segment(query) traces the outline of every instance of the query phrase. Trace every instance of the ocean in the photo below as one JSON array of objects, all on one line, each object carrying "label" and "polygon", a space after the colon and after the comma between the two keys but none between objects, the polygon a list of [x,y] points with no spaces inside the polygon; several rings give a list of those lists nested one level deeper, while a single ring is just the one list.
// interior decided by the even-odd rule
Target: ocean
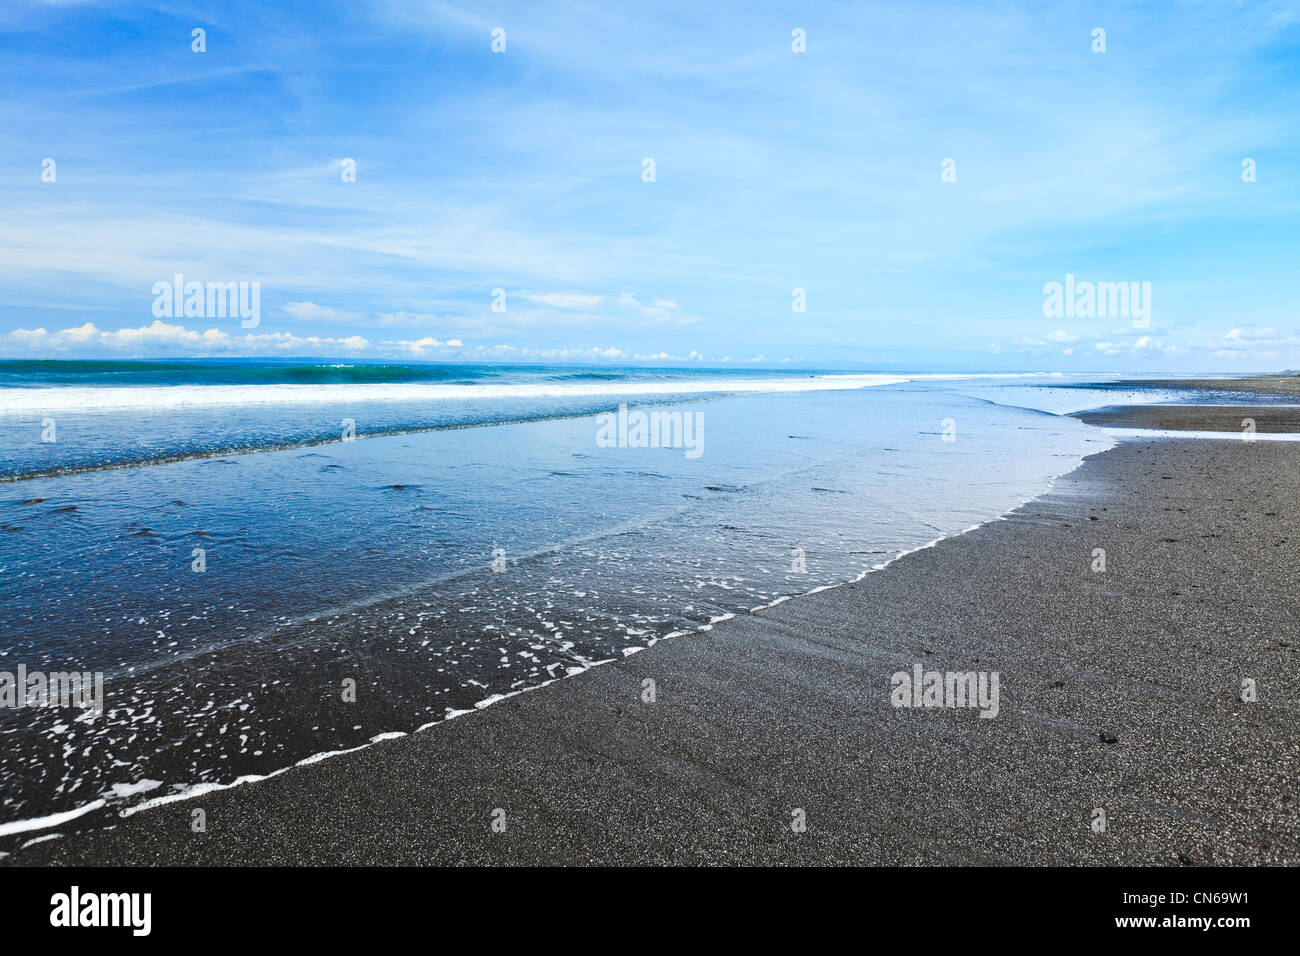
[{"label": "ocean", "polygon": [[448,719],[785,598],[851,581],[916,548],[996,518],[1037,494],[1111,439],[1062,413],[1118,401],[1167,400],[1165,393],[1089,386],[1097,376],[983,376],[250,361],[0,363],[0,671],[103,673],[103,709],[0,707],[0,834],[25,831],[61,814],[111,813],[268,775],[301,762]]}]

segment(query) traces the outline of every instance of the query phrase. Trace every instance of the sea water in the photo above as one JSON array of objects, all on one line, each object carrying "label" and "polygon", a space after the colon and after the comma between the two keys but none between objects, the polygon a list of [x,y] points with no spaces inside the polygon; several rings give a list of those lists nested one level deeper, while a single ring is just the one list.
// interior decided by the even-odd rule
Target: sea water
[{"label": "sea water", "polygon": [[[1083,457],[1111,445],[1104,433],[1055,412],[1116,402],[1116,395],[1061,376],[990,377],[416,365],[248,362],[0,363],[0,668],[103,673],[103,713],[53,708],[0,708],[0,827],[105,803],[110,809],[277,771],[307,758],[418,728],[606,662],[783,598],[852,580],[907,551],[994,518],[1041,492]],[[688,414],[700,431],[700,455],[670,441],[641,445],[600,440],[601,423],[620,408]]]}]

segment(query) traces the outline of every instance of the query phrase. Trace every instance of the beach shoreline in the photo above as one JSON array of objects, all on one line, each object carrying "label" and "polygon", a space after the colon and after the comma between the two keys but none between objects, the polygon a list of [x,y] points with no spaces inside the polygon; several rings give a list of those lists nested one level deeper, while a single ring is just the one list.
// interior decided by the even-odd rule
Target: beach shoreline
[{"label": "beach shoreline", "polygon": [[1155,404],[1107,406],[1074,413],[1072,417],[1099,427],[1175,431],[1215,432],[1240,436],[1256,433],[1273,434],[1300,434],[1300,406],[1282,405],[1164,405]]},{"label": "beach shoreline", "polygon": [[[1290,442],[1132,440],[1089,458],[1046,493],[1004,517],[901,558],[857,582],[781,602],[434,727],[256,782],[132,813],[106,828],[12,844],[3,864],[41,864],[874,863],[1151,864],[1300,862],[1293,793],[1297,770],[1297,659],[1284,539],[1295,531],[1299,450]],[[892,707],[889,677],[918,665],[942,671],[998,671],[1003,697],[997,720],[958,710]],[[1257,682],[1258,700],[1241,701],[1243,677]],[[1108,552],[1105,572],[1092,571],[1097,547]],[[192,831],[194,810],[204,811],[205,831]],[[1098,809],[1110,824],[1094,833]]]},{"label": "beach shoreline", "polygon": [[[868,388],[815,394],[739,396],[708,407],[709,454],[693,460],[682,449],[600,448],[598,419],[585,417],[338,442],[328,448],[184,462],[56,479],[38,479],[0,503],[7,519],[0,563],[24,571],[4,579],[10,660],[58,672],[55,660],[106,676],[104,719],[69,720],[55,707],[5,710],[4,813],[0,838],[38,831],[100,800],[105,818],[147,802],[260,778],[317,758],[420,728],[718,620],[821,587],[841,584],[904,552],[1006,513],[1110,440],[1077,420],[945,390]],[[961,440],[947,441],[942,429],[959,420]],[[88,815],[68,828],[96,825]]]},{"label": "beach shoreline", "polygon": [[1205,391],[1235,393],[1249,396],[1270,395],[1300,397],[1300,373],[1277,373],[1273,374],[1227,376],[1215,378],[1184,378],[1119,380],[1111,384],[1120,387],[1146,387],[1159,389],[1178,388],[1193,389]]}]

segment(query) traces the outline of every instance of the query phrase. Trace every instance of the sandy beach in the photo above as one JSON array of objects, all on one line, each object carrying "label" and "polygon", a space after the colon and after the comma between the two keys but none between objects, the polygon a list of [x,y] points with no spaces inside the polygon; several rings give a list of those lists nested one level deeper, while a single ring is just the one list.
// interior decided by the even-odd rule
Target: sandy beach
[{"label": "sandy beach", "polygon": [[1124,380],[1114,383],[1119,386],[1136,386],[1158,388],[1189,388],[1215,392],[1226,392],[1247,395],[1255,393],[1283,396],[1300,396],[1300,373],[1289,372],[1274,374],[1209,378],[1146,379]]},{"label": "sandy beach", "polygon": [[[1293,572],[1300,517],[1300,444],[1143,438],[1091,457],[1044,494],[1006,517],[909,555],[859,581],[741,616],[420,732],[253,783],[93,823],[97,828],[25,845],[38,833],[7,840],[5,864],[1123,864],[1300,864],[1295,782],[1300,776],[1300,668]],[[1001,697],[995,720],[968,709],[899,708],[891,705],[891,674],[924,670],[999,672]],[[206,814],[206,833],[190,830],[196,809]],[[643,702],[647,681],[654,681],[654,703]]]},{"label": "sandy beach", "polygon": [[1144,405],[1140,406],[1110,406],[1077,413],[1073,416],[1091,425],[1181,431],[1202,431],[1244,434],[1247,430],[1247,422],[1253,422],[1256,433],[1300,433],[1300,407],[1255,405]]}]

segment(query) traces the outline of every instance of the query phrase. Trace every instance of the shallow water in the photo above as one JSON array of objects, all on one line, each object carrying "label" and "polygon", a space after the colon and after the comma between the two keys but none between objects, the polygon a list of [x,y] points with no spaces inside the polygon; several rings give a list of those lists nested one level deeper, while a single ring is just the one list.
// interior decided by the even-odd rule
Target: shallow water
[{"label": "shallow water", "polygon": [[[1039,381],[928,380],[835,389],[726,390],[715,379],[674,381],[681,393],[641,396],[701,418],[703,442],[699,458],[679,448],[601,447],[594,410],[616,410],[631,380],[615,378],[572,418],[571,395],[529,394],[525,421],[428,431],[426,404],[383,404],[394,434],[241,454],[208,458],[189,418],[155,407],[142,425],[137,412],[111,407],[74,416],[79,445],[64,454],[117,463],[141,442],[135,428],[183,459],[0,483],[0,597],[4,629],[0,669],[104,671],[105,714],[25,708],[0,711],[0,823],[70,810],[102,797],[121,804],[276,770],[320,752],[357,746],[382,733],[409,730],[786,596],[852,579],[905,551],[995,517],[1048,488],[1050,480],[1111,443],[1101,431],[1033,408],[1077,402]],[[233,407],[233,419],[208,418],[212,435],[279,444],[297,405]],[[10,449],[31,411],[0,412]],[[351,402],[313,405],[323,422],[341,419]],[[462,416],[457,397],[434,409],[450,420]]]}]

